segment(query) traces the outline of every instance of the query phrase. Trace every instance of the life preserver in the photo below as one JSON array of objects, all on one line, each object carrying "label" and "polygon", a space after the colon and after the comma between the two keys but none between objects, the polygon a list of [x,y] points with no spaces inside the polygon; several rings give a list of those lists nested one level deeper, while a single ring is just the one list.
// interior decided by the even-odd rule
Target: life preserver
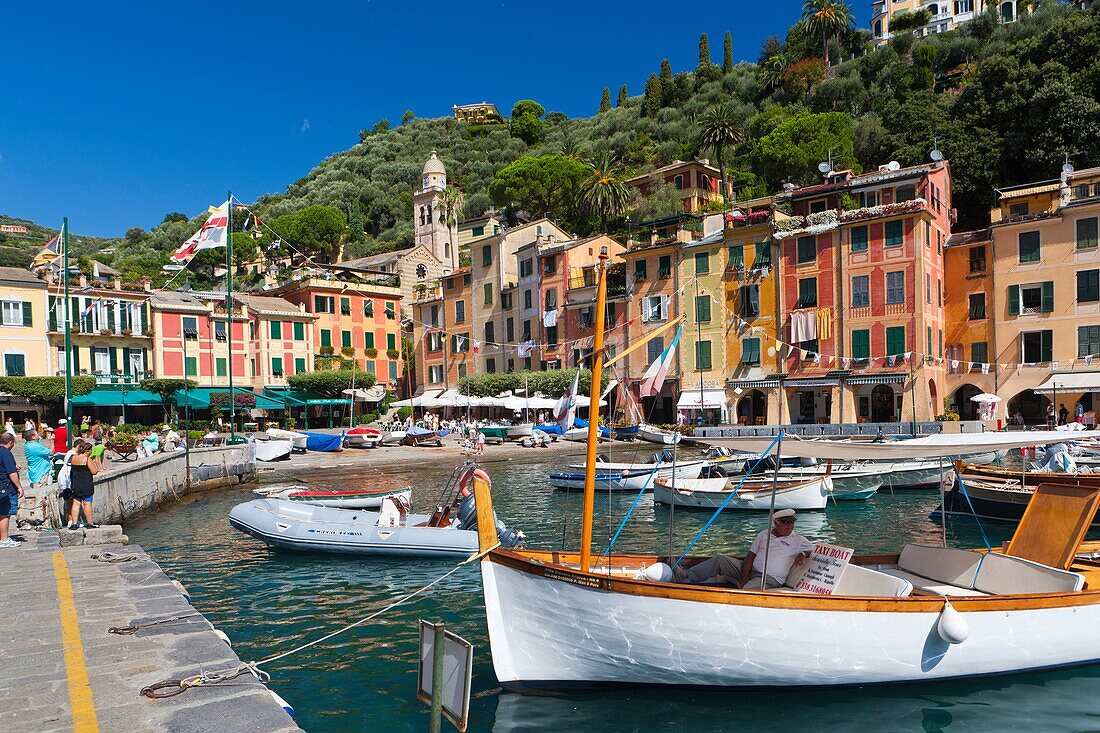
[{"label": "life preserver", "polygon": [[487,473],[479,468],[473,467],[462,474],[459,480],[459,495],[464,498],[472,494],[472,489],[468,488],[468,484],[472,478],[476,477],[492,483]]}]

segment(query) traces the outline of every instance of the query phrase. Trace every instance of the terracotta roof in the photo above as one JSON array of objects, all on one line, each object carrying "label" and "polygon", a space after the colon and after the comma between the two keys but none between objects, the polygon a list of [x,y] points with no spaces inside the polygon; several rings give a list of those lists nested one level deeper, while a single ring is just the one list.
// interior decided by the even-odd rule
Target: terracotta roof
[{"label": "terracotta roof", "polygon": [[251,309],[259,312],[278,313],[286,313],[292,315],[305,315],[297,306],[282,298],[277,297],[240,294],[233,297],[236,301],[245,305]]},{"label": "terracotta roof", "polygon": [[208,310],[208,304],[193,294],[167,290],[154,292],[151,296],[150,301],[154,308],[170,309],[173,308],[182,308],[205,311]]},{"label": "terracotta roof", "polygon": [[26,269],[10,267],[0,267],[0,282],[10,283],[25,286],[40,287],[44,289],[47,287],[46,283],[31,271]]},{"label": "terracotta roof", "polygon": [[989,227],[984,229],[957,233],[950,236],[945,245],[946,248],[968,245],[978,243],[989,242],[991,237],[991,231]]}]

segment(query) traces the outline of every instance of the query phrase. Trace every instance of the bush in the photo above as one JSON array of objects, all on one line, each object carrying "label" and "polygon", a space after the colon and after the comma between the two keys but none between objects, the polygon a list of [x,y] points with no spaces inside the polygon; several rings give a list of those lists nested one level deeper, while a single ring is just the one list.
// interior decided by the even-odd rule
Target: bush
[{"label": "bush", "polygon": [[402,421],[409,417],[412,413],[412,408],[408,406],[405,406],[397,409],[397,418]]},{"label": "bush", "polygon": [[377,421],[378,419],[378,413],[374,412],[368,412],[370,413],[365,413],[358,416],[357,421],[358,425],[368,425]]}]

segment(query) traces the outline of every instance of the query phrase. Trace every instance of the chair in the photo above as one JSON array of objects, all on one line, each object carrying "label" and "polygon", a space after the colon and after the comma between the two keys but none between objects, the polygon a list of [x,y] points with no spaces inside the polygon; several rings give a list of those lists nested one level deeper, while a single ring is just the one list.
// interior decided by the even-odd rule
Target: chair
[{"label": "chair", "polygon": [[755,418],[755,425],[765,425],[766,423],[765,417],[761,416]]},{"label": "chair", "polygon": [[746,426],[750,423],[748,417],[744,416],[740,416],[738,420],[738,424],[741,425]]}]

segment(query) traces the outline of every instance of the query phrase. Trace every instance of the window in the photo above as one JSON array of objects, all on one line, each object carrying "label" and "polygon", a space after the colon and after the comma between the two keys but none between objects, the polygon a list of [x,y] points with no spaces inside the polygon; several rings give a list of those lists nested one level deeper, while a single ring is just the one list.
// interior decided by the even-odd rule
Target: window
[{"label": "window", "polygon": [[591,307],[587,307],[579,310],[579,325],[585,329],[590,328],[594,325],[593,308]]},{"label": "window", "polygon": [[521,260],[519,270],[520,277],[529,277],[533,275],[533,261],[530,257],[526,259]]},{"label": "window", "polygon": [[647,342],[647,362],[650,363],[654,362],[658,358],[659,358],[664,349],[664,341],[663,337],[655,337]]},{"label": "window", "polygon": [[432,305],[430,308],[429,325],[433,327],[437,327],[441,324],[439,324],[440,305]]},{"label": "window", "polygon": [[938,329],[938,357],[943,359],[944,334],[943,329]]},{"label": "window", "polygon": [[375,334],[369,330],[364,333],[364,349],[375,349]]},{"label": "window", "polygon": [[674,183],[676,190],[682,190],[684,186],[684,179],[683,175],[676,175],[674,178]]},{"label": "window", "polygon": [[709,262],[710,252],[701,252],[694,255],[695,267],[695,274],[699,275],[704,274],[708,274],[710,271],[710,264]]},{"label": "window", "polygon": [[696,323],[709,323],[711,320],[711,303],[710,296],[704,295],[695,297]]},{"label": "window", "polygon": [[1018,235],[1019,259],[1019,263],[1032,263],[1039,262],[1041,258],[1040,253],[1040,234],[1037,230],[1030,232],[1023,232]]},{"label": "window", "polygon": [[491,305],[493,302],[493,294],[492,283],[485,283],[483,287],[483,297],[485,305]]},{"label": "window", "polygon": [[933,352],[933,330],[931,326],[928,326],[926,330],[926,354],[931,355]]},{"label": "window", "polygon": [[971,247],[969,251],[969,270],[971,273],[978,272],[984,272],[986,269],[986,247],[983,245]]},{"label": "window", "polygon": [[197,357],[187,357],[185,360],[185,376],[189,377],[198,375],[197,361]]},{"label": "window", "polygon": [[495,358],[487,358],[486,361],[486,372],[491,374],[496,372]]},{"label": "window", "polygon": [[436,331],[434,331],[428,334],[428,351],[433,352],[441,350],[443,345],[443,333]]},{"label": "window", "polygon": [[514,319],[510,317],[506,319],[505,327],[506,331],[506,341],[510,343],[514,341],[515,339]]},{"label": "window", "polygon": [[545,297],[545,308],[547,311],[556,309],[556,289],[547,289]]},{"label": "window", "polygon": [[548,257],[544,260],[544,270],[543,270],[545,274],[556,274],[556,258],[552,256]]},{"label": "window", "polygon": [[532,300],[532,291],[529,289],[524,291],[524,309],[530,309],[533,307]]},{"label": "window", "polygon": [[937,279],[937,302],[938,306],[943,307],[943,285],[941,279]]},{"label": "window", "polygon": [[904,276],[904,271],[886,272],[886,304],[893,304],[904,303],[905,299]]},{"label": "window", "polygon": [[295,322],[293,325],[293,339],[296,341],[301,341],[305,340],[305,323]]},{"label": "window", "polygon": [[[216,368],[216,376],[221,377],[227,376],[227,358],[216,358],[215,366]],[[304,366],[303,369],[304,372]]]},{"label": "window", "polygon": [[740,268],[744,267],[744,247],[740,245],[736,245],[728,247],[729,267],[734,268]]},{"label": "window", "polygon": [[558,327],[556,326],[546,327],[545,330],[546,341],[548,345],[555,346],[558,341]]},{"label": "window", "polygon": [[[193,317],[182,317],[182,328],[185,340],[195,341],[198,339],[197,318]],[[224,331],[224,324],[220,324],[223,328]]]},{"label": "window", "polygon": [[671,276],[671,256],[669,255],[659,256],[658,263],[658,278],[667,278]]},{"label": "window", "polygon": [[742,364],[759,364],[761,359],[760,350],[760,338],[747,338],[742,340]]},{"label": "window", "polygon": [[[213,328],[216,341],[227,341],[226,330],[226,322],[214,321]],[[196,334],[195,338],[197,338],[197,330]]]},{"label": "window", "polygon": [[505,293],[501,292],[501,308],[504,310],[511,310],[513,306],[512,302],[513,294],[511,293]]},{"label": "window", "polygon": [[869,275],[852,276],[852,308],[864,308],[869,306]]},{"label": "window", "polygon": [[852,330],[851,341],[851,351],[852,357],[856,360],[868,360],[870,355],[870,331],[866,329]]},{"label": "window", "polygon": [[988,347],[987,342],[975,342],[971,344],[971,361],[979,363],[988,363]]},{"label": "window", "polygon": [[367,297],[364,301],[364,316],[369,317],[374,317],[374,301]]},{"label": "window", "polygon": [[738,311],[741,316],[745,318],[754,318],[759,316],[759,285],[744,285],[738,288]]},{"label": "window", "polygon": [[1008,307],[1010,316],[1027,315],[1053,312],[1054,300],[1053,280],[1040,283],[1021,285],[1012,285],[1008,287]]},{"label": "window", "polygon": [[2,302],[2,323],[6,326],[32,326],[31,311],[31,302],[25,301],[10,301],[6,300]]},{"label": "window", "polygon": [[465,304],[463,300],[455,300],[455,323],[463,323],[465,320]]},{"label": "window", "polygon": [[270,321],[270,335],[271,339],[282,339],[282,321]]},{"label": "window", "polygon": [[609,328],[615,325],[616,319],[616,302],[607,302],[605,305],[605,327]]},{"label": "window", "polygon": [[451,349],[452,353],[464,353],[470,351],[470,341],[468,337],[469,336],[456,334],[451,336]]},{"label": "window", "polygon": [[347,316],[351,316],[351,309],[350,298],[346,297],[340,297],[340,304],[341,314]]},{"label": "window", "polygon": [[271,372],[274,377],[283,377],[283,358],[276,357],[271,359]]},{"label": "window", "polygon": [[635,261],[634,275],[634,279],[643,281],[647,279],[647,260],[643,259],[639,259]]},{"label": "window", "polygon": [[867,192],[860,192],[857,197],[861,208],[872,207],[878,205],[878,191],[869,191]]},{"label": "window", "polygon": [[428,381],[431,383],[441,383],[443,380],[443,369],[442,365],[433,365],[428,367]]},{"label": "window", "polygon": [[696,343],[696,368],[700,370],[708,370],[712,368],[711,349],[711,341],[701,341]]},{"label": "window", "polygon": [[759,267],[771,264],[771,249],[769,243],[766,241],[756,243],[756,251],[755,255],[754,266]]},{"label": "window", "polygon": [[986,300],[985,293],[974,293],[969,295],[969,307],[968,316],[969,320],[980,320],[986,318]]},{"label": "window", "polygon": [[394,301],[389,301],[385,303],[384,312],[386,319],[392,320],[396,318],[396,305]]},{"label": "window", "polygon": [[1078,358],[1100,355],[1100,326],[1086,326],[1078,328]]},{"label": "window", "polygon": [[1026,363],[1048,362],[1052,360],[1052,331],[1047,329],[1042,331],[1028,332],[1021,333],[1021,360]]},{"label": "window", "polygon": [[398,378],[398,365],[396,361],[390,361],[388,367],[388,374],[390,382],[395,382]]},{"label": "window", "polygon": [[1079,219],[1076,222],[1076,245],[1078,249],[1097,248],[1098,244],[1098,217]]},{"label": "window", "polygon": [[341,346],[345,348],[352,347],[352,331],[342,330],[341,333]]},{"label": "window", "polygon": [[305,373],[307,371],[306,366],[306,358],[294,358],[294,373],[297,374]]},{"label": "window", "polygon": [[1090,302],[1096,302],[1100,301],[1100,270],[1085,270],[1077,272],[1077,303]]},{"label": "window", "polygon": [[931,291],[931,277],[930,273],[926,273],[926,301],[928,304],[932,304]]},{"label": "window", "polygon": [[484,235],[484,226],[480,227],[472,227],[471,232],[472,237],[480,237]]},{"label": "window", "polygon": [[898,186],[896,189],[895,203],[898,203],[913,200],[916,196],[915,186],[911,185],[905,185],[903,186]]},{"label": "window", "polygon": [[799,342],[799,345],[802,350],[807,352],[807,357],[805,358],[811,359],[819,353],[819,343],[818,338]]},{"label": "window", "polygon": [[321,347],[332,347],[332,335],[331,330],[327,329],[321,329],[320,334]]},{"label": "window", "polygon": [[491,245],[487,245],[482,248],[482,264],[484,267],[488,267],[492,265],[492,249]]},{"label": "window", "polygon": [[25,355],[12,353],[4,353],[5,376],[26,376],[25,359]]},{"label": "window", "polygon": [[326,296],[314,295],[314,313],[334,313],[334,296]]},{"label": "window", "polygon": [[646,297],[642,299],[642,321],[664,321],[668,317],[667,308],[667,296],[661,295]]},{"label": "window", "polygon": [[812,277],[810,278],[803,278],[798,280],[798,298],[796,306],[798,308],[817,307],[817,279]]},{"label": "window", "polygon": [[889,247],[900,246],[903,244],[903,233],[904,229],[902,220],[886,221],[885,228],[885,246]]},{"label": "window", "polygon": [[797,244],[797,263],[802,264],[815,262],[817,257],[816,242],[816,237],[812,236],[798,237]]},{"label": "window", "polygon": [[1010,217],[1023,216],[1029,214],[1029,204],[1026,202],[1010,205]]},{"label": "window", "polygon": [[888,356],[893,356],[905,353],[905,341],[906,335],[904,326],[898,326],[896,327],[886,327],[886,351]]},{"label": "window", "polygon": [[495,342],[495,323],[492,321],[487,321],[484,325],[484,341],[490,343]]},{"label": "window", "polygon": [[868,250],[868,226],[861,226],[853,227],[850,234],[851,248],[851,252],[860,252]]}]

